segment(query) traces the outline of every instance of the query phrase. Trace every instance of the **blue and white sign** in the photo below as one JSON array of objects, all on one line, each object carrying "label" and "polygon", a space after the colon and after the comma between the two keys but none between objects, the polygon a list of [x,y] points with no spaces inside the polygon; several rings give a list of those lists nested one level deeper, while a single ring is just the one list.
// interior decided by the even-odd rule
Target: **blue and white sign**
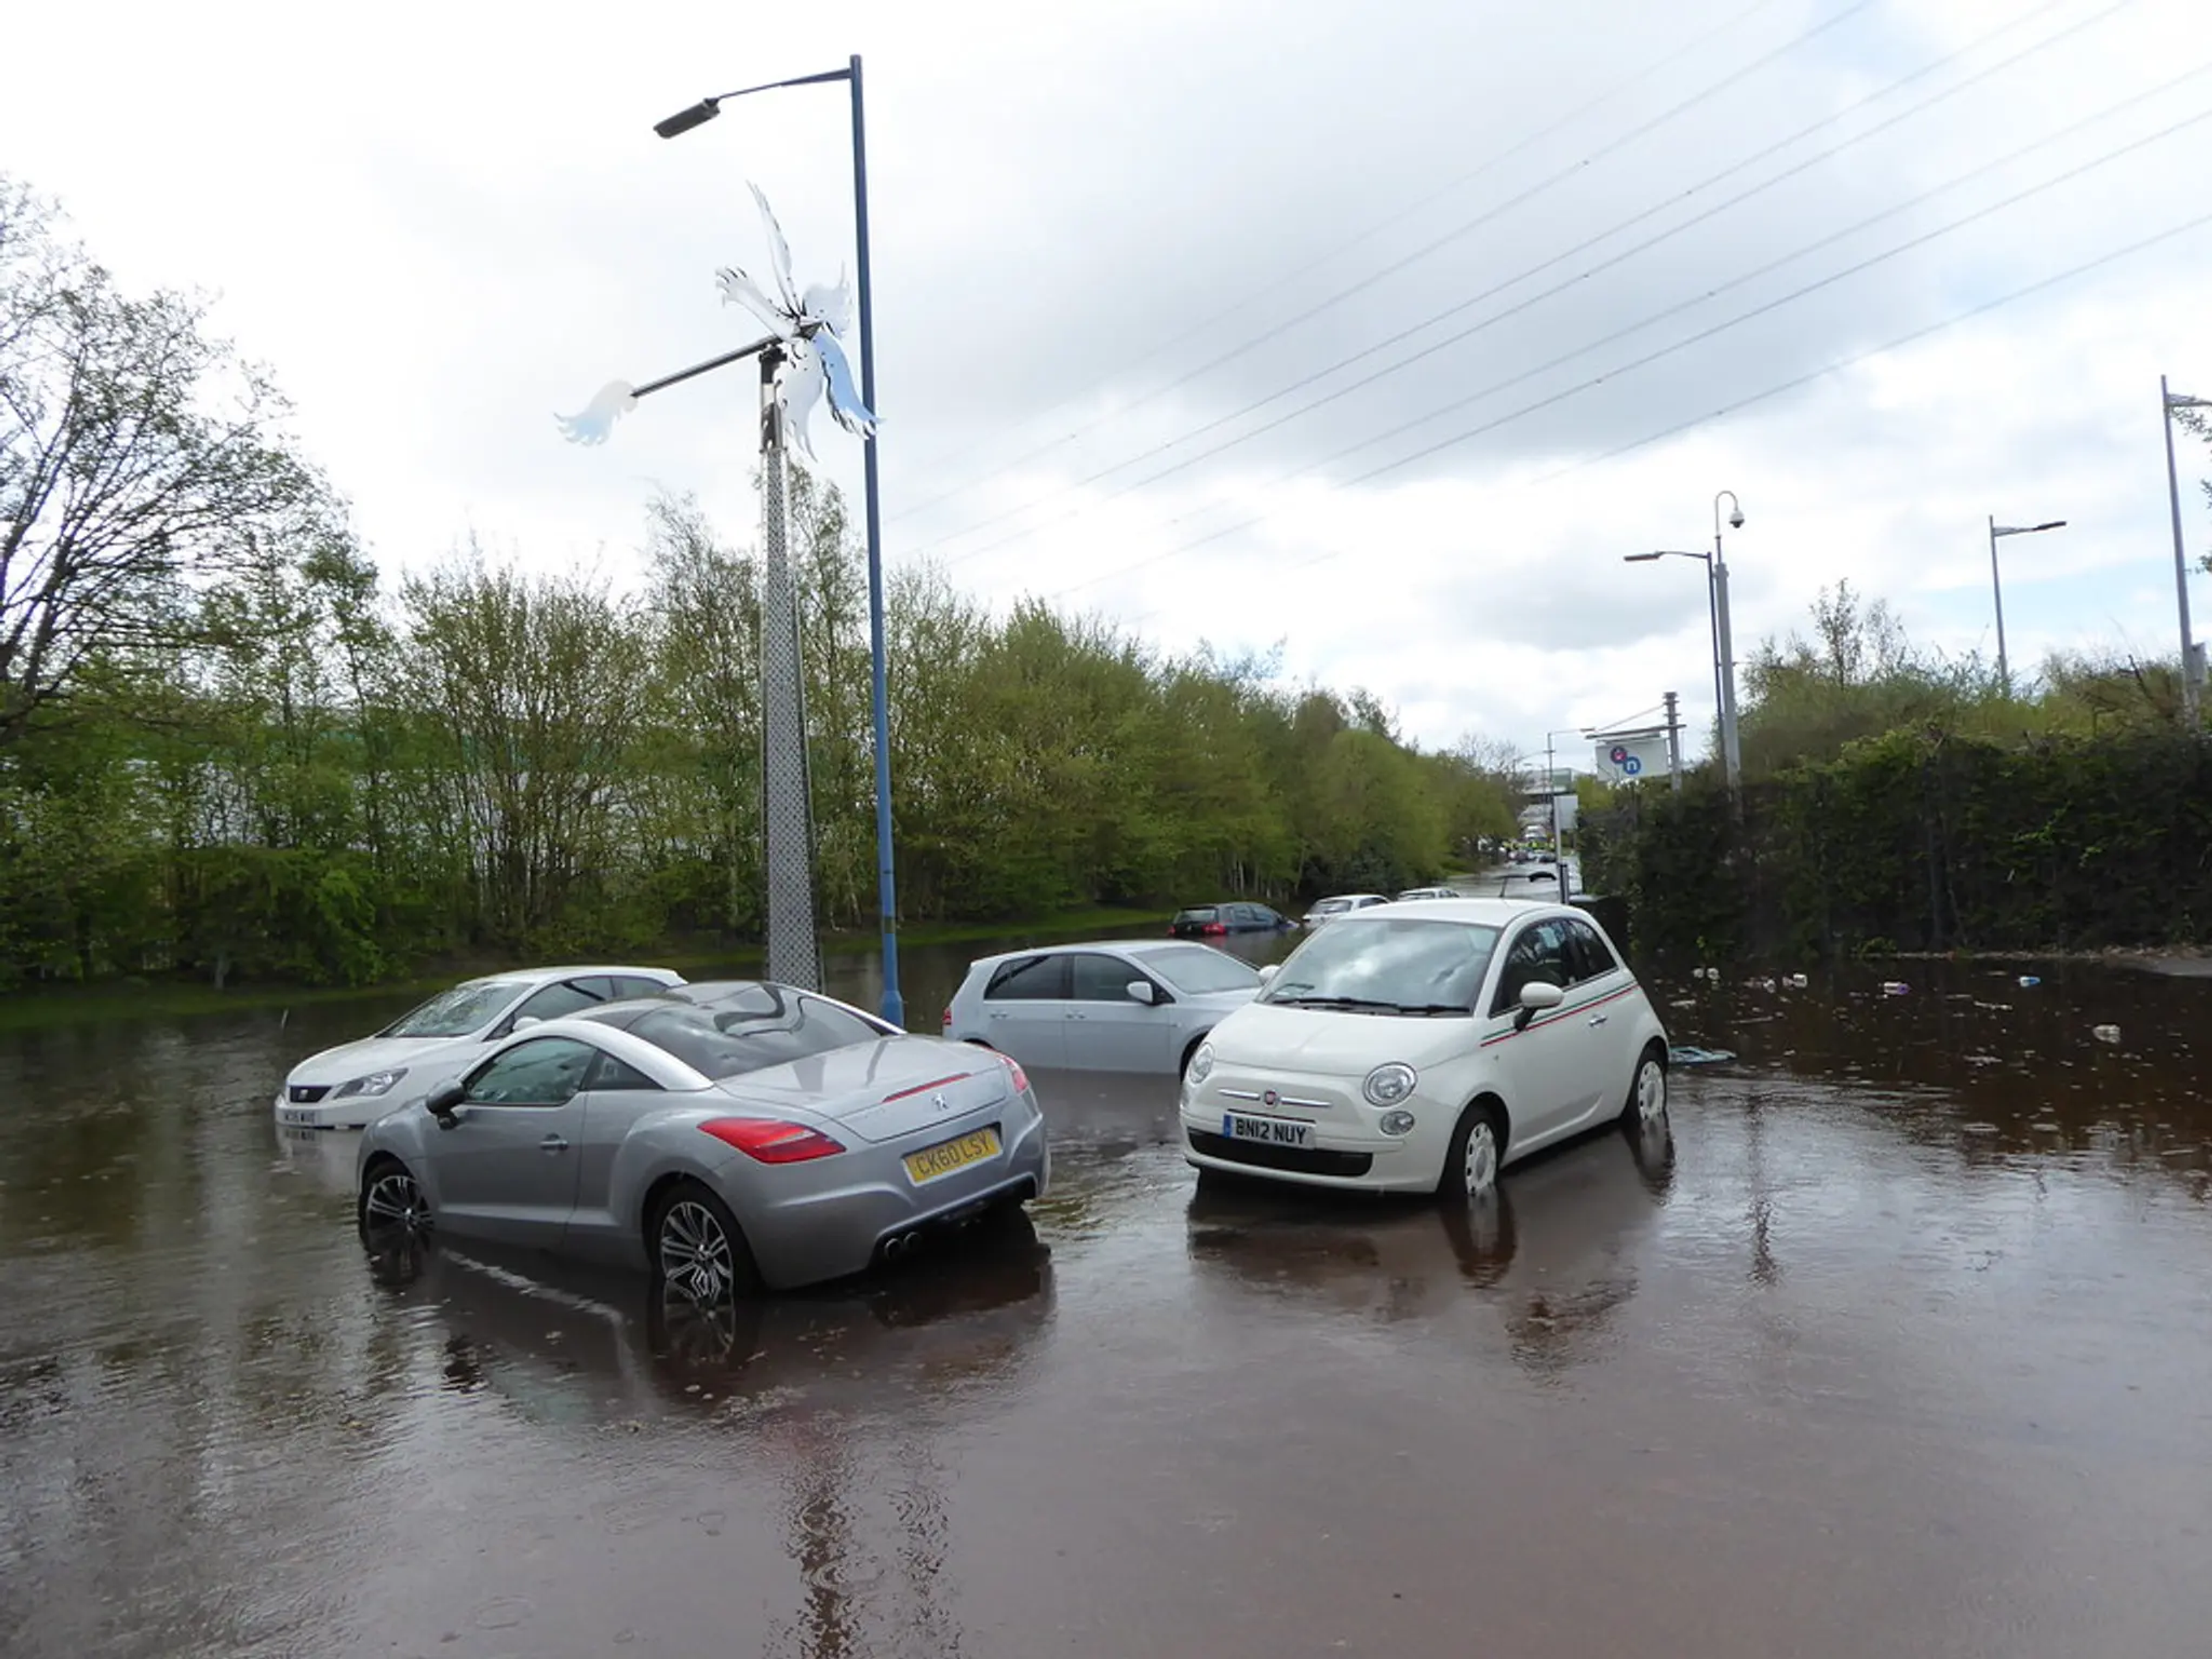
[{"label": "blue and white sign", "polygon": [[1666,775],[1668,768],[1665,735],[1662,734],[1609,738],[1600,742],[1595,750],[1595,769],[1601,779],[1612,785]]}]

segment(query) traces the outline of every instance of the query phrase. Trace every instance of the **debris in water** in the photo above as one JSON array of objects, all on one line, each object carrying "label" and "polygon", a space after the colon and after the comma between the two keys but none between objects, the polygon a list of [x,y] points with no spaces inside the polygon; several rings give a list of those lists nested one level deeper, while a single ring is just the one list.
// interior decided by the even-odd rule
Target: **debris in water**
[{"label": "debris in water", "polygon": [[1909,994],[1911,988],[1905,981],[1884,981],[1881,988],[1882,994],[1888,996],[1903,996]]},{"label": "debris in water", "polygon": [[1805,989],[1809,988],[1810,981],[1808,975],[1801,972],[1788,975],[1785,983],[1792,989]]},{"label": "debris in water", "polygon": [[1734,1052],[1714,1050],[1687,1045],[1674,1045],[1668,1049],[1670,1064],[1690,1066],[1723,1064],[1733,1061],[1736,1057]]},{"label": "debris in water", "polygon": [[2039,976],[2030,975],[2022,975],[2018,977],[2018,985],[2023,988],[2033,988],[2042,983]]},{"label": "debris in water", "polygon": [[2093,1034],[2098,1040],[2111,1044],[2118,1044],[2121,1040],[2121,1029],[2116,1024],[2100,1024],[2094,1028]]}]

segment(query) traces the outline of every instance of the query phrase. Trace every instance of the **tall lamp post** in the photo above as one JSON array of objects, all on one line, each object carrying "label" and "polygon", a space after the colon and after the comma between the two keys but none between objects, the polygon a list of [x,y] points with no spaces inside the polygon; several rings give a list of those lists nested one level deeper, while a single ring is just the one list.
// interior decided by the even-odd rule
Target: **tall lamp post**
[{"label": "tall lamp post", "polygon": [[1997,544],[2000,538],[2044,532],[2066,526],[2066,520],[2053,520],[2029,526],[1999,526],[1991,516],[1988,520],[1996,621],[1999,678],[2002,695],[2008,699],[2011,695],[2002,610]]},{"label": "tall lamp post", "polygon": [[[903,1028],[905,1010],[899,987],[888,720],[887,657],[877,439],[872,431],[864,441],[865,513],[869,586],[878,861],[883,985],[880,1011],[885,1019]],[[764,83],[707,98],[655,124],[654,131],[664,138],[674,138],[717,117],[722,102],[769,90],[843,81],[850,85],[861,400],[871,411],[877,408],[873,375],[872,290],[867,206],[862,60],[856,53],[845,68]]]},{"label": "tall lamp post", "polygon": [[1723,546],[1721,501],[1724,498],[1729,502],[1729,527],[1741,528],[1747,520],[1734,491],[1723,489],[1714,496],[1714,554],[1711,567],[1717,642],[1721,672],[1721,734],[1728,785],[1733,796],[1740,791],[1741,763],[1737,719],[1729,593],[1729,579]]},{"label": "tall lamp post", "polygon": [[2212,407],[2212,400],[2172,393],[2162,374],[2160,386],[2181,644],[2181,679],[2185,725],[2193,734],[2198,728],[2203,675],[2203,663],[2194,641],[2189,605],[2186,554],[2179,500],[2172,434],[2173,410]]},{"label": "tall lamp post", "polygon": [[1716,720],[1719,722],[1724,702],[1722,691],[1722,666],[1723,658],[1717,599],[1717,588],[1713,578],[1713,556],[1706,552],[1677,550],[1662,550],[1622,556],[1624,562],[1651,562],[1670,556],[1694,559],[1706,564],[1708,576],[1709,621],[1711,634],[1713,659],[1713,679],[1716,698]]}]

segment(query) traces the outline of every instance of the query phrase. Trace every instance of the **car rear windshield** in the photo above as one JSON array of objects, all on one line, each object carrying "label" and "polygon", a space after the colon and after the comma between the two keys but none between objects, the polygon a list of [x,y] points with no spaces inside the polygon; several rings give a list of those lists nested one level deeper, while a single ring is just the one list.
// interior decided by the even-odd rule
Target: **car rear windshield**
[{"label": "car rear windshield", "polygon": [[885,1033],[835,1004],[764,986],[714,1005],[657,1007],[628,1026],[629,1032],[654,1044],[707,1078],[718,1080],[780,1065],[856,1043],[879,1040]]},{"label": "car rear windshield", "polygon": [[1173,989],[1192,995],[1253,989],[1261,982],[1256,970],[1237,958],[1198,945],[1144,952],[1138,959],[1167,981]]},{"label": "car rear windshield", "polygon": [[1330,915],[1347,910],[1353,907],[1350,899],[1328,899],[1319,902],[1313,908],[1313,914],[1322,915]]},{"label": "car rear windshield", "polygon": [[1193,922],[1206,923],[1218,920],[1218,907],[1203,907],[1182,909],[1173,918],[1176,923]]},{"label": "car rear windshield", "polygon": [[465,982],[426,1001],[380,1033],[382,1036],[411,1038],[459,1037],[477,1030],[532,982],[522,980]]},{"label": "car rear windshield", "polygon": [[1452,921],[1368,917],[1355,914],[1316,933],[1286,961],[1260,1000],[1278,1005],[1340,1007],[1347,1012],[1374,1013],[1471,1014],[1499,933],[1495,927]]}]

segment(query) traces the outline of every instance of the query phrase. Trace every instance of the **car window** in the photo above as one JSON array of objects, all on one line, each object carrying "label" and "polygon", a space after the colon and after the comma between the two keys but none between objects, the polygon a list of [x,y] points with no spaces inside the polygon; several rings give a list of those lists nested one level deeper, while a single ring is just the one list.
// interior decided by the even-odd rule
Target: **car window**
[{"label": "car window", "polygon": [[635,1068],[610,1054],[601,1052],[585,1086],[591,1091],[658,1091],[661,1085]]},{"label": "car window", "polygon": [[1280,920],[1279,914],[1270,907],[1263,905],[1254,905],[1247,908],[1253,913],[1253,919],[1260,925],[1265,927],[1274,927]]},{"label": "car window", "polygon": [[1429,1016],[1451,1012],[1471,1015],[1499,934],[1497,927],[1450,921],[1352,916],[1316,931],[1286,960],[1260,1000],[1272,1004],[1325,1007],[1334,1003],[1360,1012],[1399,1010]]},{"label": "car window", "polygon": [[526,979],[465,982],[432,998],[390,1025],[380,1035],[396,1037],[459,1037],[477,1030],[527,986]]},{"label": "car window", "polygon": [[710,1079],[719,1080],[856,1044],[882,1041],[885,1032],[862,1017],[824,1000],[769,986],[750,986],[742,994],[708,1002],[653,1010],[628,1027],[632,1034],[653,1043]]},{"label": "car window", "polygon": [[1067,957],[1072,981],[1070,994],[1073,1000],[1097,1002],[1125,1002],[1130,1000],[1126,987],[1133,981],[1146,977],[1141,970],[1120,959],[1096,953],[1077,952]]},{"label": "car window", "polygon": [[1208,906],[1188,908],[1179,911],[1173,920],[1175,924],[1204,924],[1220,920],[1219,907]]},{"label": "car window", "polygon": [[489,1107],[544,1107],[562,1105],[576,1094],[599,1051],[587,1044],[565,1037],[550,1037],[522,1042],[495,1057],[469,1079],[465,1097],[469,1103]]},{"label": "car window", "polygon": [[1003,964],[994,971],[985,994],[987,1000],[1061,1000],[1066,997],[1066,963],[1065,957],[1055,954],[1023,958]]},{"label": "car window", "polygon": [[617,1000],[629,1000],[661,994],[668,988],[657,981],[635,975],[621,975],[614,979],[614,995]]},{"label": "car window", "polygon": [[1578,919],[1561,919],[1559,924],[1566,931],[1570,963],[1576,969],[1577,981],[1598,978],[1616,970],[1620,963],[1602,937],[1590,923]]},{"label": "car window", "polygon": [[1176,991],[1194,995],[1220,992],[1256,989],[1261,982],[1256,969],[1236,957],[1201,945],[1189,945],[1146,951],[1141,958],[1146,969]]},{"label": "car window", "polygon": [[1574,980],[1566,959],[1565,931],[1552,919],[1534,922],[1523,929],[1508,951],[1492,1012],[1497,1014],[1513,1011],[1523,987],[1532,981],[1541,981],[1565,989]]},{"label": "car window", "polygon": [[[514,1019],[531,1018],[548,1020],[602,1005],[611,1000],[611,987],[605,980],[579,979],[560,981],[546,986],[526,1000],[514,1013]],[[595,985],[605,988],[593,990]]]}]

